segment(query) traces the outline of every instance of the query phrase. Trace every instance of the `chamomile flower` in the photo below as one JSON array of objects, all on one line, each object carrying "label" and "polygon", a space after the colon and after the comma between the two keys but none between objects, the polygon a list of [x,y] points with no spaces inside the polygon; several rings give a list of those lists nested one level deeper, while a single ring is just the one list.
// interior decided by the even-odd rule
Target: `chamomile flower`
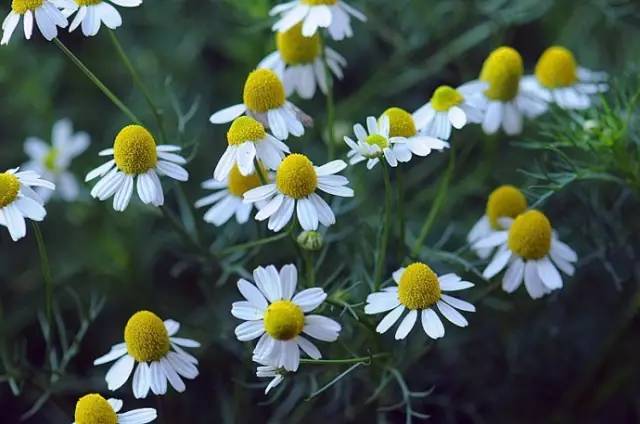
[{"label": "chamomile flower", "polygon": [[[29,137],[24,144],[24,150],[30,159],[22,168],[35,171],[45,179],[54,183],[58,189],[54,193],[66,201],[74,201],[79,195],[79,185],[74,175],[68,170],[72,160],[84,152],[88,147],[90,143],[89,135],[84,132],[74,133],[71,121],[64,119],[54,123],[52,134],[52,145],[36,137]],[[45,203],[53,192],[48,190],[36,190]]]},{"label": "chamomile flower", "polygon": [[395,340],[404,339],[414,327],[419,314],[423,329],[428,336],[434,339],[443,337],[445,333],[443,324],[437,313],[436,309],[453,324],[465,328],[469,323],[458,310],[469,312],[475,312],[475,307],[470,303],[443,293],[461,290],[473,287],[472,283],[463,280],[455,274],[449,274],[438,276],[428,265],[416,261],[405,268],[401,268],[393,273],[393,278],[397,285],[369,295],[365,309],[365,314],[376,314],[388,312],[375,329],[379,333],[384,333],[399,320],[405,311],[409,311],[400,324],[395,334]]},{"label": "chamomile flower", "polygon": [[76,404],[73,424],[144,424],[152,422],[157,418],[157,413],[155,409],[151,408],[142,408],[120,413],[123,404],[122,400],[110,398],[108,400],[98,394],[87,394],[79,399]]},{"label": "chamomile flower", "polygon": [[234,166],[238,167],[241,174],[247,176],[255,173],[254,162],[256,158],[271,169],[276,169],[285,155],[290,152],[289,147],[281,141],[266,132],[263,124],[248,116],[241,116],[234,120],[227,134],[228,146],[214,170],[214,178],[219,181],[223,181],[229,174]]},{"label": "chamomile flower", "polygon": [[328,296],[322,288],[314,288],[303,290],[296,294],[297,278],[297,268],[293,265],[286,265],[278,272],[274,265],[256,268],[253,273],[255,285],[243,279],[238,281],[238,289],[246,300],[234,303],[231,312],[234,317],[246,321],[235,328],[236,337],[241,341],[259,340],[254,350],[253,355],[255,361],[270,365],[275,368],[283,368],[289,371],[297,371],[299,364],[301,350],[313,359],[320,359],[322,355],[316,346],[301,334],[329,343],[337,340],[342,327],[335,320],[319,315],[304,315],[318,308]]},{"label": "chamomile flower", "polygon": [[536,64],[534,76],[523,77],[523,86],[530,90],[546,102],[553,103],[564,109],[585,109],[591,106],[591,96],[607,90],[608,86],[605,82],[607,78],[607,74],[603,72],[596,72],[580,67],[571,51],[563,47],[557,46],[552,46],[543,53]]},{"label": "chamomile flower", "polygon": [[41,178],[40,175],[33,171],[21,171],[17,168],[8,170],[0,174],[0,225],[7,227],[13,241],[17,241],[26,236],[26,227],[25,218],[35,221],[42,221],[46,215],[46,211],[43,205],[43,201],[40,196],[36,193],[32,187],[37,187],[52,190],[56,189],[54,184]]},{"label": "chamomile flower", "polygon": [[248,191],[244,195],[244,203],[250,203],[265,202],[255,217],[258,221],[269,219],[268,228],[273,231],[280,231],[291,220],[295,208],[299,222],[304,231],[317,230],[319,223],[325,226],[329,226],[335,224],[335,216],[329,205],[316,193],[318,189],[330,194],[343,197],[353,197],[354,191],[346,185],[350,183],[345,176],[334,175],[346,168],[347,164],[341,160],[335,160],[317,168],[304,154],[292,154],[284,158],[277,170],[274,183],[267,184]]},{"label": "chamomile flower", "polygon": [[279,20],[275,23],[272,29],[279,32],[285,32],[297,24],[302,23],[302,34],[306,37],[311,37],[316,34],[319,28],[326,28],[331,36],[334,40],[342,40],[346,37],[350,37],[354,34],[351,25],[351,15],[362,22],[366,22],[366,17],[363,13],[351,6],[342,0],[296,0],[278,5],[271,9],[270,16],[281,15]]},{"label": "chamomile flower", "polygon": [[243,93],[243,103],[226,108],[215,113],[210,118],[210,122],[214,124],[221,124],[230,122],[240,116],[245,114],[259,121],[271,131],[275,137],[281,140],[286,140],[290,134],[300,138],[304,133],[304,124],[310,125],[311,119],[292,103],[286,100],[286,93],[284,85],[276,73],[269,69],[260,68],[250,73],[245,83]]},{"label": "chamomile flower", "polygon": [[535,300],[563,286],[563,282],[559,269],[570,277],[575,271],[574,264],[577,260],[577,255],[574,250],[564,243],[558,240],[549,220],[542,212],[535,210],[530,210],[513,219],[509,218],[499,218],[500,223],[506,230],[493,233],[475,243],[476,248],[498,248],[492,260],[482,274],[486,279],[490,279],[506,268],[502,281],[502,289],[509,293],[513,292],[524,282],[528,293]]},{"label": "chamomile flower", "polygon": [[143,203],[161,207],[164,202],[163,190],[160,182],[159,175],[164,175],[179,181],[188,181],[189,173],[179,165],[187,163],[184,158],[174,153],[182,149],[178,146],[172,145],[157,145],[151,133],[143,127],[138,125],[129,125],[121,130],[116,137],[112,148],[101,151],[99,156],[114,156],[111,160],[88,173],[85,183],[101,176],[101,178],[91,191],[91,196],[102,201],[114,196],[113,206],[116,211],[124,211],[129,204],[134,188],[134,180],[138,195]]},{"label": "chamomile flower", "polygon": [[267,394],[273,389],[281,384],[284,380],[285,375],[289,373],[283,368],[270,365],[262,359],[256,358],[256,362],[260,364],[256,370],[256,376],[260,378],[271,378],[271,380],[265,389],[265,394]]},{"label": "chamomile flower", "polygon": [[521,191],[512,185],[502,185],[494,190],[489,196],[487,201],[485,214],[476,222],[467,236],[467,240],[471,247],[478,256],[483,259],[487,258],[492,252],[494,248],[475,248],[474,243],[497,231],[503,231],[504,229],[501,225],[500,218],[509,218],[514,219],[519,215],[527,210],[528,206],[527,199]]},{"label": "chamomile flower", "polygon": [[110,352],[94,361],[94,365],[100,365],[115,361],[107,373],[105,379],[108,385],[108,389],[114,391],[123,386],[133,372],[132,387],[135,398],[146,398],[150,390],[156,395],[164,395],[167,390],[167,380],[176,391],[182,392],[186,389],[182,378],[193,379],[197,377],[199,373],[197,368],[198,360],[181,347],[196,348],[201,345],[194,340],[174,337],[181,325],[177,322],[172,320],[162,321],[157,315],[148,311],[141,311],[136,313],[128,320],[124,332],[124,342],[113,346]]},{"label": "chamomile flower", "polygon": [[367,168],[371,169],[379,163],[381,157],[384,157],[386,161],[390,166],[395,167],[399,164],[395,152],[394,145],[402,141],[398,138],[390,138],[390,123],[388,115],[383,115],[378,122],[375,117],[369,116],[366,121],[367,125],[367,130],[360,124],[355,124],[353,127],[357,142],[346,136],[344,138],[345,143],[349,146],[350,150],[347,154],[351,165],[367,160]]},{"label": "chamomile flower", "polygon": [[71,5],[63,9],[64,14],[69,18],[73,13],[77,13],[71,24],[69,29],[70,33],[81,25],[84,36],[95,36],[99,31],[102,24],[113,30],[122,25],[122,18],[119,12],[111,3],[121,7],[137,7],[142,4],[142,0],[70,0]]},{"label": "chamomile flower", "polygon": [[443,140],[449,140],[452,128],[461,129],[468,123],[478,123],[482,122],[482,111],[473,103],[472,98],[467,98],[464,94],[464,88],[454,89],[456,88],[444,85],[437,88],[434,92],[429,102],[413,113],[413,119],[418,130],[424,134],[433,136]]},{"label": "chamomile flower", "polygon": [[269,55],[259,63],[258,68],[266,68],[274,70],[280,77],[284,84],[287,97],[296,92],[301,98],[310,99],[315,95],[317,86],[325,95],[328,91],[326,69],[323,54],[332,73],[339,79],[344,78],[343,69],[347,64],[346,59],[334,50],[328,47],[323,48],[319,32],[310,37],[303,36],[301,32],[301,23],[284,32],[276,33],[277,50]]},{"label": "chamomile flower", "polygon": [[236,220],[239,224],[243,224],[247,222],[253,208],[253,204],[247,204],[243,202],[243,195],[250,190],[260,186],[261,182],[258,174],[254,173],[248,176],[243,176],[238,167],[234,166],[226,179],[221,182],[211,179],[203,182],[202,187],[206,189],[218,190],[216,192],[201,199],[195,203],[195,207],[198,208],[211,205],[204,217],[204,221],[212,224],[216,226],[220,226],[226,223],[231,217],[235,215]]},{"label": "chamomile flower", "polygon": [[479,79],[465,84],[457,89],[478,108],[483,112],[482,128],[486,134],[494,134],[502,127],[507,135],[513,135],[521,133],[523,126],[523,116],[530,118],[538,116],[546,111],[547,105],[534,94],[521,84],[524,68],[522,58],[516,50],[510,47],[500,47],[492,52],[484,62]]},{"label": "chamomile flower", "polygon": [[68,24],[67,18],[64,15],[57,7],[72,4],[72,0],[12,0],[11,5],[11,11],[4,20],[2,25],[3,35],[0,41],[0,45],[7,45],[13,33],[23,17],[23,27],[25,38],[28,40],[32,37],[34,22],[45,39],[49,41],[53,40],[58,34],[58,27],[62,28],[66,28]]}]

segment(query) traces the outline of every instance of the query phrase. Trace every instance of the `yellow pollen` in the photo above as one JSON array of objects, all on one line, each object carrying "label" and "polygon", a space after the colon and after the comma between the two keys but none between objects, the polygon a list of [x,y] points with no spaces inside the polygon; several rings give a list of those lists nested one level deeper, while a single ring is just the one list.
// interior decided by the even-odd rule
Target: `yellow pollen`
[{"label": "yellow pollen", "polygon": [[320,56],[322,43],[320,33],[316,32],[312,37],[306,37],[302,35],[302,22],[285,32],[278,32],[276,35],[276,41],[277,47],[284,62],[289,65],[297,65],[311,63]]},{"label": "yellow pollen", "polygon": [[157,155],[155,139],[148,130],[141,126],[137,125],[129,125],[121,130],[116,137],[114,144],[114,157],[117,167],[123,172],[129,175],[133,175],[142,174],[155,167],[157,162]]},{"label": "yellow pollen", "polygon": [[33,11],[43,5],[44,0],[13,0],[11,6],[13,11],[19,14],[24,14],[28,11]]},{"label": "yellow pollen", "polygon": [[487,83],[489,86],[485,93],[490,100],[509,101],[516,97],[518,93],[520,80],[524,71],[524,67],[522,58],[516,50],[510,47],[500,47],[492,52],[484,62],[480,76],[480,80]]},{"label": "yellow pollen", "polygon": [[46,169],[50,171],[56,171],[57,167],[56,162],[57,162],[58,154],[58,150],[54,148],[51,148],[44,158],[43,163]]},{"label": "yellow pollen", "polygon": [[552,227],[547,217],[542,213],[536,210],[530,210],[518,216],[509,231],[508,241],[508,245],[511,251],[523,258],[530,260],[536,260],[545,257],[549,252],[551,244],[552,234]]},{"label": "yellow pollen", "polygon": [[163,322],[158,316],[151,312],[147,311],[141,311],[136,313],[130,318],[125,327],[124,336],[128,353],[138,362],[151,362],[158,361],[166,355],[170,349],[170,342],[168,334]]},{"label": "yellow pollen", "polygon": [[535,74],[537,79],[544,87],[552,89],[569,86],[573,85],[577,80],[577,63],[571,51],[563,47],[557,46],[552,46],[546,50],[541,56],[538,61],[535,68]]},{"label": "yellow pollen", "polygon": [[249,74],[245,83],[243,95],[244,104],[252,111],[260,113],[264,113],[272,109],[276,109],[285,104],[286,96],[284,86],[280,79],[273,71],[266,69],[258,69]]},{"label": "yellow pollen", "polygon": [[227,135],[228,145],[237,145],[242,144],[248,141],[255,142],[263,140],[266,136],[266,132],[264,127],[261,123],[250,117],[246,116],[242,116],[234,120],[228,131]]},{"label": "yellow pollen", "polygon": [[465,100],[461,93],[457,90],[449,86],[441,86],[436,89],[431,99],[431,105],[433,109],[439,112],[448,111],[451,107],[456,106],[460,104]]},{"label": "yellow pollen", "polygon": [[260,179],[257,173],[254,173],[248,176],[244,176],[241,174],[237,165],[234,165],[229,174],[228,179],[228,189],[231,194],[237,197],[242,197],[245,192],[261,185]]},{"label": "yellow pollen", "polygon": [[498,222],[498,218],[506,217],[515,218],[526,210],[528,206],[527,200],[521,191],[515,187],[510,185],[503,185],[494,190],[489,196],[486,207],[486,214],[489,219],[492,228],[498,230],[502,228]]},{"label": "yellow pollen", "polygon": [[398,293],[399,301],[406,307],[411,310],[421,310],[430,307],[440,300],[441,294],[441,290],[437,275],[425,263],[416,262],[408,266],[405,270],[398,285]]},{"label": "yellow pollen", "polygon": [[74,417],[76,424],[117,424],[117,417],[113,408],[104,397],[98,394],[87,394],[77,401]]},{"label": "yellow pollen", "polygon": [[76,3],[80,6],[90,6],[102,3],[102,0],[75,0]]},{"label": "yellow pollen", "polygon": [[317,187],[317,175],[314,167],[312,163],[305,155],[299,154],[291,154],[283,159],[277,171],[276,178],[276,184],[279,191],[284,194],[292,198],[297,199],[305,198],[314,192]]},{"label": "yellow pollen", "polygon": [[304,314],[301,308],[293,302],[286,300],[281,300],[273,303],[268,307],[264,315],[264,327],[266,332],[272,337],[277,340],[291,340],[300,334],[304,327]]},{"label": "yellow pollen", "polygon": [[3,208],[8,205],[15,201],[18,195],[20,188],[20,184],[19,179],[14,175],[6,172],[4,173],[0,173],[0,208]]},{"label": "yellow pollen", "polygon": [[390,137],[413,137],[418,133],[412,116],[405,110],[397,107],[393,107],[386,110],[383,115],[388,117],[390,125]]},{"label": "yellow pollen", "polygon": [[379,147],[383,150],[384,149],[388,147],[389,143],[388,139],[383,136],[379,134],[370,134],[366,139],[366,143],[370,145],[375,145]]},{"label": "yellow pollen", "polygon": [[337,0],[301,0],[302,3],[305,4],[313,6],[322,5],[333,5],[337,3]]}]

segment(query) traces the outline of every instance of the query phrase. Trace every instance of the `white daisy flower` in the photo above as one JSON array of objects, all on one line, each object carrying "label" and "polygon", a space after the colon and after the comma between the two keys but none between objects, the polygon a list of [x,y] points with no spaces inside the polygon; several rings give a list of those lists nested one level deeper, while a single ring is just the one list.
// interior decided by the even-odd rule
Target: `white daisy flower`
[{"label": "white daisy flower", "polygon": [[152,422],[157,419],[157,413],[155,409],[151,408],[144,408],[136,409],[123,413],[119,413],[123,405],[122,400],[110,398],[108,400],[98,394],[88,394],[77,400],[75,411],[73,424],[94,424],[98,423],[105,424],[144,424]]},{"label": "white daisy flower", "polygon": [[254,361],[270,364],[274,367],[294,371],[298,369],[300,358],[300,349],[313,359],[320,359],[322,355],[316,346],[301,334],[329,343],[337,340],[342,327],[335,320],[319,315],[305,315],[320,306],[328,295],[320,288],[307,289],[295,294],[297,282],[297,271],[295,265],[286,265],[278,272],[272,264],[265,268],[259,267],[254,270],[253,276],[257,286],[243,279],[238,280],[238,289],[246,300],[234,303],[231,312],[233,316],[246,321],[235,328],[235,333],[239,341],[248,341],[260,338],[253,352]]},{"label": "white daisy flower", "polygon": [[285,143],[266,133],[263,124],[248,116],[241,116],[234,120],[227,134],[228,146],[218,163],[214,171],[214,180],[223,181],[229,174],[234,166],[238,167],[242,175],[248,176],[255,172],[254,165],[255,159],[259,160],[269,168],[275,170],[279,165],[285,155],[291,151]]},{"label": "white daisy flower", "polygon": [[58,34],[57,27],[66,28],[68,24],[67,19],[58,8],[68,4],[72,4],[72,0],[12,0],[11,5],[11,11],[4,20],[2,25],[3,35],[0,45],[7,45],[13,33],[20,22],[21,17],[24,17],[23,26],[25,38],[29,41],[33,32],[34,20],[39,30],[45,39],[49,41],[53,40]]},{"label": "white daisy flower", "polygon": [[[55,194],[66,201],[73,201],[79,196],[79,185],[75,176],[69,170],[72,160],[84,152],[90,144],[89,134],[82,132],[74,133],[71,121],[67,119],[63,119],[54,124],[52,132],[52,145],[36,137],[29,137],[24,144],[24,150],[30,159],[22,168],[32,170],[41,175],[44,179],[54,182],[57,188]],[[53,192],[46,190],[36,190],[45,203]]]},{"label": "white daisy flower", "polygon": [[409,311],[400,324],[395,334],[395,340],[404,339],[414,327],[419,313],[423,329],[428,336],[434,339],[443,337],[445,333],[443,324],[437,313],[436,309],[453,324],[465,328],[469,322],[457,311],[475,312],[475,307],[470,303],[448,295],[442,292],[457,291],[473,287],[472,283],[465,281],[455,274],[448,274],[438,277],[427,264],[417,262],[393,272],[393,278],[397,285],[369,295],[365,309],[365,314],[377,314],[389,311],[380,322],[376,329],[377,333],[384,333],[400,319],[405,310]]},{"label": "white daisy flower", "polygon": [[316,34],[319,28],[326,28],[331,36],[334,40],[342,40],[346,37],[350,37],[354,34],[351,25],[351,16],[365,23],[367,19],[363,13],[341,0],[295,0],[278,5],[271,9],[270,16],[281,15],[280,19],[273,25],[272,30],[280,32],[285,32],[297,24],[302,23],[302,34],[306,37],[311,37]]},{"label": "white daisy flower", "polygon": [[516,50],[510,47],[500,47],[492,52],[484,62],[479,79],[462,85],[458,89],[472,104],[483,112],[482,128],[486,134],[494,134],[502,127],[506,134],[515,135],[522,132],[523,124],[523,117],[533,118],[539,116],[547,110],[547,104],[540,99],[520,83],[524,70],[522,58]]},{"label": "white daisy flower", "polygon": [[102,23],[113,31],[122,25],[122,18],[119,12],[111,3],[121,7],[137,7],[142,4],[142,0],[69,0],[70,4],[63,9],[65,16],[70,17],[73,13],[77,13],[71,24],[68,31],[72,32],[81,25],[82,27],[82,33],[86,36],[95,36],[99,31]]},{"label": "white daisy flower", "polygon": [[250,203],[265,202],[254,218],[259,221],[269,219],[268,228],[273,231],[280,231],[291,220],[295,208],[298,220],[303,230],[317,230],[319,223],[325,226],[329,226],[335,224],[335,216],[329,205],[316,193],[317,189],[336,196],[347,197],[353,197],[354,191],[346,185],[350,183],[345,176],[333,175],[346,168],[347,164],[341,160],[335,160],[317,168],[304,154],[293,154],[286,157],[276,171],[275,182],[258,187],[249,191],[244,194],[244,203]]},{"label": "white daisy flower", "polygon": [[250,73],[245,83],[243,94],[243,103],[226,108],[215,113],[210,118],[210,122],[214,124],[221,124],[230,122],[240,116],[245,114],[254,118],[270,129],[274,136],[280,140],[286,140],[290,134],[300,138],[304,133],[304,124],[311,125],[311,119],[292,103],[286,100],[286,94],[284,86],[277,74],[271,70],[262,68]]},{"label": "white daisy flower", "polygon": [[115,361],[107,373],[105,378],[109,390],[114,391],[124,386],[133,371],[132,387],[135,398],[146,398],[150,389],[156,395],[164,395],[167,390],[167,380],[176,391],[181,392],[185,391],[185,385],[181,378],[194,379],[198,376],[198,360],[181,347],[196,348],[201,345],[194,340],[174,337],[181,325],[177,322],[172,320],[162,321],[157,315],[148,311],[141,311],[136,313],[128,320],[124,332],[125,342],[113,346],[110,352],[94,361],[94,365],[100,365]]},{"label": "white daisy flower", "polygon": [[248,176],[243,176],[238,167],[234,166],[226,179],[221,182],[214,179],[208,180],[202,183],[202,188],[216,190],[216,192],[201,199],[195,203],[195,207],[198,208],[211,205],[204,217],[204,221],[212,224],[218,226],[224,225],[231,217],[235,215],[236,220],[239,224],[243,224],[247,222],[253,208],[253,204],[247,204],[243,202],[243,195],[250,190],[260,186],[261,182],[258,174],[254,173]]},{"label": "white daisy flower", "polygon": [[266,68],[274,70],[280,77],[284,84],[287,96],[296,93],[302,98],[310,99],[316,94],[316,87],[319,87],[322,93],[327,94],[328,90],[326,70],[323,54],[329,68],[338,79],[342,79],[344,75],[343,69],[347,64],[346,59],[334,50],[328,47],[323,48],[322,42],[319,32],[311,37],[304,37],[301,32],[301,25],[299,24],[284,32],[276,33],[277,50],[269,55],[259,63],[258,68]]},{"label": "white daisy flower", "polygon": [[256,372],[256,376],[260,378],[270,378],[272,379],[267,386],[265,390],[265,394],[267,394],[273,389],[281,384],[284,380],[285,375],[288,373],[284,368],[277,367],[269,364],[262,359],[256,357],[256,361],[260,364],[257,368]]},{"label": "white daisy flower", "polygon": [[517,188],[511,185],[504,185],[495,189],[488,198],[486,205],[486,212],[475,224],[467,236],[467,240],[473,250],[480,258],[484,259],[490,256],[494,249],[492,248],[477,248],[473,245],[478,241],[486,237],[495,232],[504,230],[500,223],[500,218],[509,218],[514,219],[527,210],[528,206],[527,200],[523,193]]},{"label": "white daisy flower", "polygon": [[134,188],[134,179],[139,197],[144,204],[159,206],[164,205],[164,193],[160,182],[159,175],[164,175],[179,181],[188,181],[189,173],[181,166],[187,162],[184,158],[174,153],[181,150],[180,146],[170,145],[161,145],[157,146],[154,138],[150,132],[140,125],[129,125],[121,130],[116,137],[113,148],[100,151],[99,156],[114,156],[111,160],[88,173],[85,179],[85,183],[98,177],[102,177],[91,191],[91,196],[102,201],[114,196],[113,206],[116,211],[124,211],[129,204]]},{"label": "white daisy flower", "polygon": [[524,282],[528,293],[535,300],[563,286],[563,281],[558,269],[571,277],[575,270],[573,263],[577,262],[577,254],[566,244],[558,240],[547,217],[538,210],[530,210],[518,216],[515,220],[508,218],[499,218],[500,223],[506,230],[493,233],[475,243],[475,248],[498,248],[492,260],[484,271],[483,276],[488,280],[507,268],[502,281],[503,290],[509,293],[513,292]]},{"label": "white daisy flower", "polygon": [[46,215],[46,211],[43,205],[43,201],[36,191],[31,187],[38,187],[53,190],[55,189],[55,184],[40,178],[40,175],[33,171],[21,171],[17,168],[8,170],[0,174],[0,225],[7,227],[13,241],[17,241],[26,236],[26,227],[25,218],[35,221],[42,221]]},{"label": "white daisy flower", "polygon": [[591,106],[591,96],[605,91],[609,88],[605,82],[607,78],[607,74],[603,72],[595,72],[578,66],[574,56],[568,49],[558,46],[552,46],[546,50],[539,59],[535,68],[535,75],[523,77],[523,86],[534,93],[544,101],[550,103],[555,103],[563,109],[585,109]]},{"label": "white daisy flower", "polygon": [[413,113],[413,119],[418,130],[424,134],[433,136],[443,140],[449,140],[452,128],[461,129],[468,123],[481,123],[483,117],[482,112],[472,101],[464,95],[464,88],[457,89],[444,85],[437,88],[434,92],[429,102]]}]

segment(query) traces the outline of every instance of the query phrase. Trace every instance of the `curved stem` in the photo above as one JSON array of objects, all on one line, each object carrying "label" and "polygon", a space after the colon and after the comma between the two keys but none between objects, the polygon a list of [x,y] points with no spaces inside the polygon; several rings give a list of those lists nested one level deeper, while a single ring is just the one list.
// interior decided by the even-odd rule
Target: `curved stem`
[{"label": "curved stem", "polygon": [[268,184],[268,178],[265,176],[264,171],[259,162],[257,158],[254,158],[254,167],[262,185],[264,185]]},{"label": "curved stem", "polygon": [[83,62],[68,49],[58,38],[54,38],[53,41],[60,49],[87,77],[93,83],[108,97],[131,121],[135,123],[141,123],[140,119],[108,88],[106,86],[95,74],[86,67]]},{"label": "curved stem", "polygon": [[405,195],[404,186],[404,178],[402,170],[399,166],[396,170],[396,184],[398,192],[398,218],[399,222],[398,224],[399,228],[398,239],[398,257],[402,259],[403,252],[405,244],[406,230],[404,206]]},{"label": "curved stem", "polygon": [[276,235],[244,243],[229,247],[220,251],[220,255],[226,255],[238,251],[246,250],[255,247],[272,243],[288,237],[290,230],[286,231]]},{"label": "curved stem", "polygon": [[376,260],[374,274],[374,287],[376,291],[379,289],[382,283],[382,273],[383,273],[386,256],[386,252],[388,243],[390,222],[390,216],[392,204],[392,190],[389,172],[387,165],[382,159],[381,161],[385,190],[385,204],[383,228],[378,248],[378,254]]},{"label": "curved stem", "polygon": [[377,359],[389,356],[391,355],[385,352],[383,353],[379,353],[368,356],[364,356],[352,358],[342,359],[324,359],[326,360],[301,359],[300,363],[304,364],[317,365],[328,365],[345,364],[364,363],[368,364],[372,362],[373,359]]},{"label": "curved stem", "polygon": [[315,274],[314,265],[313,252],[302,248],[304,258],[307,277],[307,287],[315,287]]},{"label": "curved stem", "polygon": [[36,222],[32,222],[34,232],[36,239],[41,265],[41,271],[43,276],[45,296],[45,312],[50,334],[53,327],[52,324],[52,314],[53,292],[53,283],[47,251],[43,236],[39,226]]}]

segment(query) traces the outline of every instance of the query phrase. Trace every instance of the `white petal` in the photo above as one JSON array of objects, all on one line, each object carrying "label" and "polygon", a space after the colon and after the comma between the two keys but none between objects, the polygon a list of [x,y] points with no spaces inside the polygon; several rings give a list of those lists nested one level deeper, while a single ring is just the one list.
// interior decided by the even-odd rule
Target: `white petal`
[{"label": "white petal", "polygon": [[553,290],[561,288],[563,284],[562,278],[560,274],[554,265],[547,256],[537,261],[537,265],[538,275],[547,288]]},{"label": "white petal", "polygon": [[239,325],[235,329],[235,334],[239,341],[249,341],[257,338],[261,336],[264,332],[264,323],[261,319],[260,321],[251,321],[245,322]]},{"label": "white petal", "polygon": [[327,295],[322,288],[311,288],[302,291],[297,294],[293,297],[292,301],[297,305],[305,312],[310,312],[317,308],[327,297]]},{"label": "white petal", "polygon": [[108,389],[113,391],[116,390],[124,385],[130,376],[134,366],[135,361],[133,357],[132,357],[127,354],[114,363],[107,373],[105,379],[108,385]]},{"label": "white petal", "polygon": [[429,308],[422,311],[422,315],[421,319],[423,328],[426,334],[433,339],[437,339],[443,337],[445,333],[444,327],[440,319],[437,314],[433,310]]},{"label": "white petal", "polygon": [[133,392],[136,399],[146,398],[147,395],[150,389],[151,379],[150,371],[149,367],[146,362],[142,362],[138,364],[138,365],[134,373],[133,380]]},{"label": "white petal", "polygon": [[268,305],[267,301],[264,296],[257,287],[252,284],[246,280],[240,279],[238,282],[238,288],[242,295],[252,304],[257,308],[261,310],[266,309]]},{"label": "white petal", "polygon": [[469,312],[475,312],[476,310],[475,306],[470,303],[454,297],[444,294],[441,295],[442,300],[457,309]]},{"label": "white petal", "polygon": [[400,305],[394,309],[390,312],[381,320],[376,329],[377,333],[385,333],[401,316],[405,309],[404,305]]},{"label": "white petal", "polygon": [[238,104],[233,106],[226,108],[215,113],[209,119],[212,124],[221,124],[230,122],[237,118],[245,113],[246,109],[245,104]]},{"label": "white petal", "polygon": [[417,310],[411,310],[405,317],[402,321],[397,330],[395,336],[395,340],[401,340],[405,338],[414,326],[417,319],[418,314]]},{"label": "white petal", "polygon": [[462,327],[466,327],[468,324],[467,320],[455,309],[446,303],[442,301],[438,301],[437,304],[438,309],[449,321],[458,326]]}]

